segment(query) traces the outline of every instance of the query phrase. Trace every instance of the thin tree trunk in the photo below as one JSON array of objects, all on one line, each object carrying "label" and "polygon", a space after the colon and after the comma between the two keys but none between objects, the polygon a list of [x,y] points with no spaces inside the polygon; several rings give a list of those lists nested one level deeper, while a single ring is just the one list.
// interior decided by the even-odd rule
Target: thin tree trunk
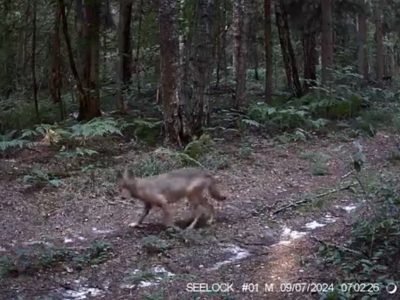
[{"label": "thin tree trunk", "polygon": [[228,24],[227,16],[228,6],[227,1],[229,0],[224,0],[224,19],[225,29],[222,38],[222,49],[223,61],[224,81],[224,82],[226,86],[228,82],[228,75],[229,77],[228,70],[228,66],[227,47],[227,42]]},{"label": "thin tree trunk", "polygon": [[177,2],[173,0],[160,0],[159,14],[160,34],[160,48],[161,70],[162,95],[165,135],[165,140],[167,144],[177,145],[178,147],[182,147],[188,135],[188,130],[186,123],[183,107],[182,89],[181,82],[180,56],[179,45],[178,18],[178,13]]},{"label": "thin tree trunk", "polygon": [[137,84],[137,89],[139,96],[141,92],[140,72],[140,57],[141,37],[142,30],[143,10],[143,0],[140,0],[139,9],[138,8],[139,12],[138,29],[137,36],[136,55],[135,62],[136,66]]},{"label": "thin tree trunk", "polygon": [[131,35],[131,26],[132,4],[133,0],[120,0],[120,7],[118,29],[118,48],[119,52],[118,73],[118,89],[117,104],[118,108],[121,113],[125,113],[126,110],[124,102],[124,94],[129,88],[130,83],[132,74],[132,58]]},{"label": "thin tree trunk", "polygon": [[365,1],[363,1],[363,8],[364,10],[359,13],[358,18],[358,43],[359,41],[358,50],[358,73],[363,76],[364,82],[368,82],[369,78],[368,71],[369,67],[368,62],[367,36],[367,20],[366,9],[367,9]]},{"label": "thin tree trunk", "polygon": [[258,3],[255,1],[248,1],[248,26],[247,33],[248,39],[247,37],[248,61],[252,64],[248,66],[254,69],[254,79],[259,81],[258,64],[258,47],[257,40],[258,24],[260,19],[258,9]]},{"label": "thin tree trunk", "polygon": [[214,55],[215,53],[216,71],[216,80],[215,87],[218,88],[220,83],[221,76],[222,52],[222,35],[224,31],[225,24],[222,21],[222,13],[221,4],[219,0],[216,0],[216,11],[215,16],[216,14],[215,21],[216,25],[215,26],[215,43],[214,41],[215,48]]},{"label": "thin tree trunk", "polygon": [[265,45],[265,68],[266,72],[265,93],[265,102],[270,103],[272,102],[272,96],[273,74],[273,65],[272,56],[273,52],[272,45],[272,33],[271,10],[271,0],[264,0],[264,17],[265,25],[264,23]]},{"label": "thin tree trunk", "polygon": [[332,17],[332,0],[321,0],[322,20],[321,46],[321,59],[322,69],[321,80],[323,84],[325,84],[332,80],[332,73],[331,69],[333,68],[333,40]]},{"label": "thin tree trunk", "polygon": [[33,97],[35,108],[35,110],[36,116],[38,120],[40,119],[39,112],[37,93],[38,91],[36,75],[36,32],[37,10],[37,4],[36,0],[33,0],[32,3],[32,55],[31,59],[32,81]]},{"label": "thin tree trunk", "polygon": [[244,0],[235,0],[233,4],[233,16],[234,48],[234,66],[236,86],[235,89],[235,96],[234,107],[237,109],[243,104],[245,99],[246,85],[246,74],[247,46],[246,39],[248,18],[247,17],[247,8]]},{"label": "thin tree trunk", "polygon": [[63,102],[61,96],[62,81],[61,68],[61,50],[60,29],[61,15],[61,11],[59,3],[57,3],[55,14],[54,28],[52,48],[50,49],[52,61],[51,62],[51,74],[49,84],[50,93],[52,97],[54,103],[58,103],[60,107],[60,114],[61,120],[64,120],[65,114]]},{"label": "thin tree trunk", "polygon": [[302,40],[303,44],[304,68],[304,92],[307,93],[310,87],[316,85],[316,78],[317,80],[316,73],[317,58],[316,47],[316,32],[312,29],[308,28],[304,28],[303,32],[303,36]]},{"label": "thin tree trunk", "polygon": [[383,35],[383,31],[382,8],[382,0],[378,0],[377,2],[376,0],[375,13],[375,23],[376,29],[375,33],[376,45],[376,68],[377,80],[380,85],[382,85],[382,81],[384,74],[384,54]]},{"label": "thin tree trunk", "polygon": [[191,117],[191,130],[193,134],[198,135],[202,134],[202,127],[207,125],[209,104],[205,92],[209,85],[211,76],[212,56],[212,26],[214,6],[214,0],[198,0],[196,12],[196,31],[194,34],[194,50],[192,62],[193,78],[193,98],[192,100],[194,105]]},{"label": "thin tree trunk", "polygon": [[72,73],[76,82],[79,98],[81,98],[85,97],[85,93],[75,62],[73,55],[73,50],[72,50],[70,38],[68,28],[68,23],[66,18],[65,9],[65,5],[64,0],[58,0],[59,5],[61,10],[61,18],[63,26],[63,32],[67,48],[68,57]]},{"label": "thin tree trunk", "polygon": [[280,3],[275,3],[275,7],[276,21],[278,29],[279,38],[281,46],[282,54],[285,67],[288,84],[289,88],[292,92],[292,93],[298,97],[302,97],[302,90],[297,68],[296,58],[295,57],[293,47],[291,41],[287,15],[286,10],[282,1],[278,2]]},{"label": "thin tree trunk", "polygon": [[100,36],[99,32],[100,20],[100,10],[101,0],[92,0],[90,1],[85,1],[83,6],[85,19],[84,25],[83,36],[85,42],[83,46],[84,56],[85,59],[83,65],[83,83],[86,90],[84,98],[80,99],[80,104],[78,120],[88,120],[101,115],[100,109],[99,90],[99,52]]}]

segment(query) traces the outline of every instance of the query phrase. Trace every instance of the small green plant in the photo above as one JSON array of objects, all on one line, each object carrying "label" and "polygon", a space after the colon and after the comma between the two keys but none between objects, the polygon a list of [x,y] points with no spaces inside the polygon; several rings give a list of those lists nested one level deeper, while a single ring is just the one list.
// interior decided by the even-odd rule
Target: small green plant
[{"label": "small green plant", "polygon": [[27,140],[19,138],[15,139],[8,139],[10,138],[4,135],[0,135],[0,152],[2,152],[6,151],[10,149],[16,148],[20,148],[20,149],[24,147],[31,142]]},{"label": "small green plant", "polygon": [[98,154],[98,152],[94,150],[87,148],[81,147],[77,147],[75,150],[71,151],[66,151],[65,147],[63,146],[60,150],[57,156],[61,158],[70,158],[83,157],[92,156]]},{"label": "small green plant", "polygon": [[390,150],[389,155],[389,160],[393,162],[399,162],[400,160],[400,145],[397,145],[395,146]]},{"label": "small green plant", "polygon": [[163,253],[166,251],[171,248],[171,246],[166,240],[162,239],[157,236],[153,235],[149,235],[149,236],[144,237],[141,242],[142,242],[142,246],[145,250],[146,252],[151,254],[158,253]]},{"label": "small green plant", "polygon": [[152,146],[156,145],[156,144],[160,137],[161,129],[162,125],[162,121],[156,120],[137,119],[133,121],[134,131],[134,135],[139,139],[143,141],[147,144]]},{"label": "small green plant", "polygon": [[330,160],[330,156],[326,154],[319,152],[305,152],[301,154],[300,153],[300,158],[311,161],[311,171],[314,176],[323,176],[329,174],[328,161]]},{"label": "small green plant", "polygon": [[252,158],[253,154],[253,149],[250,144],[246,143],[239,148],[239,157],[242,159],[248,159]]},{"label": "small green plant", "polygon": [[206,134],[202,134],[198,139],[194,139],[194,140],[187,144],[183,152],[192,158],[196,160],[208,154],[214,150],[214,144],[215,144],[210,135]]},{"label": "small green plant", "polygon": [[112,245],[106,242],[100,241],[94,241],[83,253],[74,257],[73,261],[77,269],[83,269],[83,267],[88,266],[97,265],[109,259],[113,249]]},{"label": "small green plant", "polygon": [[216,151],[212,153],[201,158],[200,161],[201,166],[209,170],[220,170],[229,168],[229,167],[231,163],[229,156],[223,153],[221,153]]},{"label": "small green plant", "polygon": [[115,134],[122,135],[121,128],[125,125],[112,118],[106,117],[98,117],[100,118],[95,118],[90,121],[86,123],[80,123],[72,126],[70,129],[72,133],[71,136],[74,137],[80,137],[84,139],[88,139],[94,137],[110,135]]},{"label": "small green plant", "polygon": [[0,259],[0,277],[2,277],[13,274],[17,274],[18,272],[16,265],[13,259],[9,256],[1,256]]},{"label": "small green plant", "polygon": [[29,175],[25,175],[23,178],[23,182],[26,183],[34,184],[47,183],[53,186],[53,187],[57,187],[61,186],[62,182],[60,179],[40,169],[34,168],[33,168]]}]

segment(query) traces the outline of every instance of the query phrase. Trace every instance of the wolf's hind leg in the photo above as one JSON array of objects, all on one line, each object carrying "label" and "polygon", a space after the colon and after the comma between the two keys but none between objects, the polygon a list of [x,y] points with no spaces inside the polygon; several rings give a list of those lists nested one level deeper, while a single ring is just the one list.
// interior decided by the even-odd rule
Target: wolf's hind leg
[{"label": "wolf's hind leg", "polygon": [[214,220],[215,210],[213,205],[208,202],[206,198],[203,198],[202,205],[206,211],[207,217],[208,218],[207,223],[208,225],[212,224]]}]

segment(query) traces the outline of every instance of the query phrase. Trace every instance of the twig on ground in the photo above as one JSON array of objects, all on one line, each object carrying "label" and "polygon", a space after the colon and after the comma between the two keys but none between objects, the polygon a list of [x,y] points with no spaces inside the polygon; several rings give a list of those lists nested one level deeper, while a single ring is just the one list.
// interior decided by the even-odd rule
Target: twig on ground
[{"label": "twig on ground", "polygon": [[326,192],[309,197],[287,204],[279,208],[272,212],[273,215],[277,214],[285,210],[290,208],[299,206],[301,204],[311,201],[315,198],[320,198],[331,194],[336,193],[343,190],[349,189],[350,187],[355,185],[355,183],[352,183],[345,186],[330,190]]},{"label": "twig on ground", "polygon": [[365,256],[364,253],[361,252],[347,247],[338,245],[336,244],[321,240],[315,236],[311,236],[311,238],[319,243],[320,243],[327,246],[335,248],[342,251],[343,252],[348,252],[352,253],[356,255],[363,256]]}]

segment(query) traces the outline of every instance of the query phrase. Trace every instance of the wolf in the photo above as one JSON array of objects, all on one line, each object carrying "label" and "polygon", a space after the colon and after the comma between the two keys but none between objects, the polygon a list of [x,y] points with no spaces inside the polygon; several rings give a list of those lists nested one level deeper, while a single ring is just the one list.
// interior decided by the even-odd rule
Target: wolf
[{"label": "wolf", "polygon": [[142,178],[135,178],[130,170],[125,169],[124,173],[118,173],[117,178],[117,182],[118,188],[122,195],[127,194],[143,202],[144,208],[137,222],[129,224],[130,228],[140,225],[153,207],[160,207],[163,211],[163,224],[168,227],[173,225],[172,210],[169,204],[171,204],[187,198],[191,208],[193,221],[187,227],[187,229],[193,229],[204,212],[208,215],[208,223],[213,223],[214,213],[214,208],[207,200],[203,192],[207,190],[211,197],[219,201],[225,200],[228,197],[220,191],[217,185],[217,179],[205,170],[194,168],[182,168],[158,175]]}]

